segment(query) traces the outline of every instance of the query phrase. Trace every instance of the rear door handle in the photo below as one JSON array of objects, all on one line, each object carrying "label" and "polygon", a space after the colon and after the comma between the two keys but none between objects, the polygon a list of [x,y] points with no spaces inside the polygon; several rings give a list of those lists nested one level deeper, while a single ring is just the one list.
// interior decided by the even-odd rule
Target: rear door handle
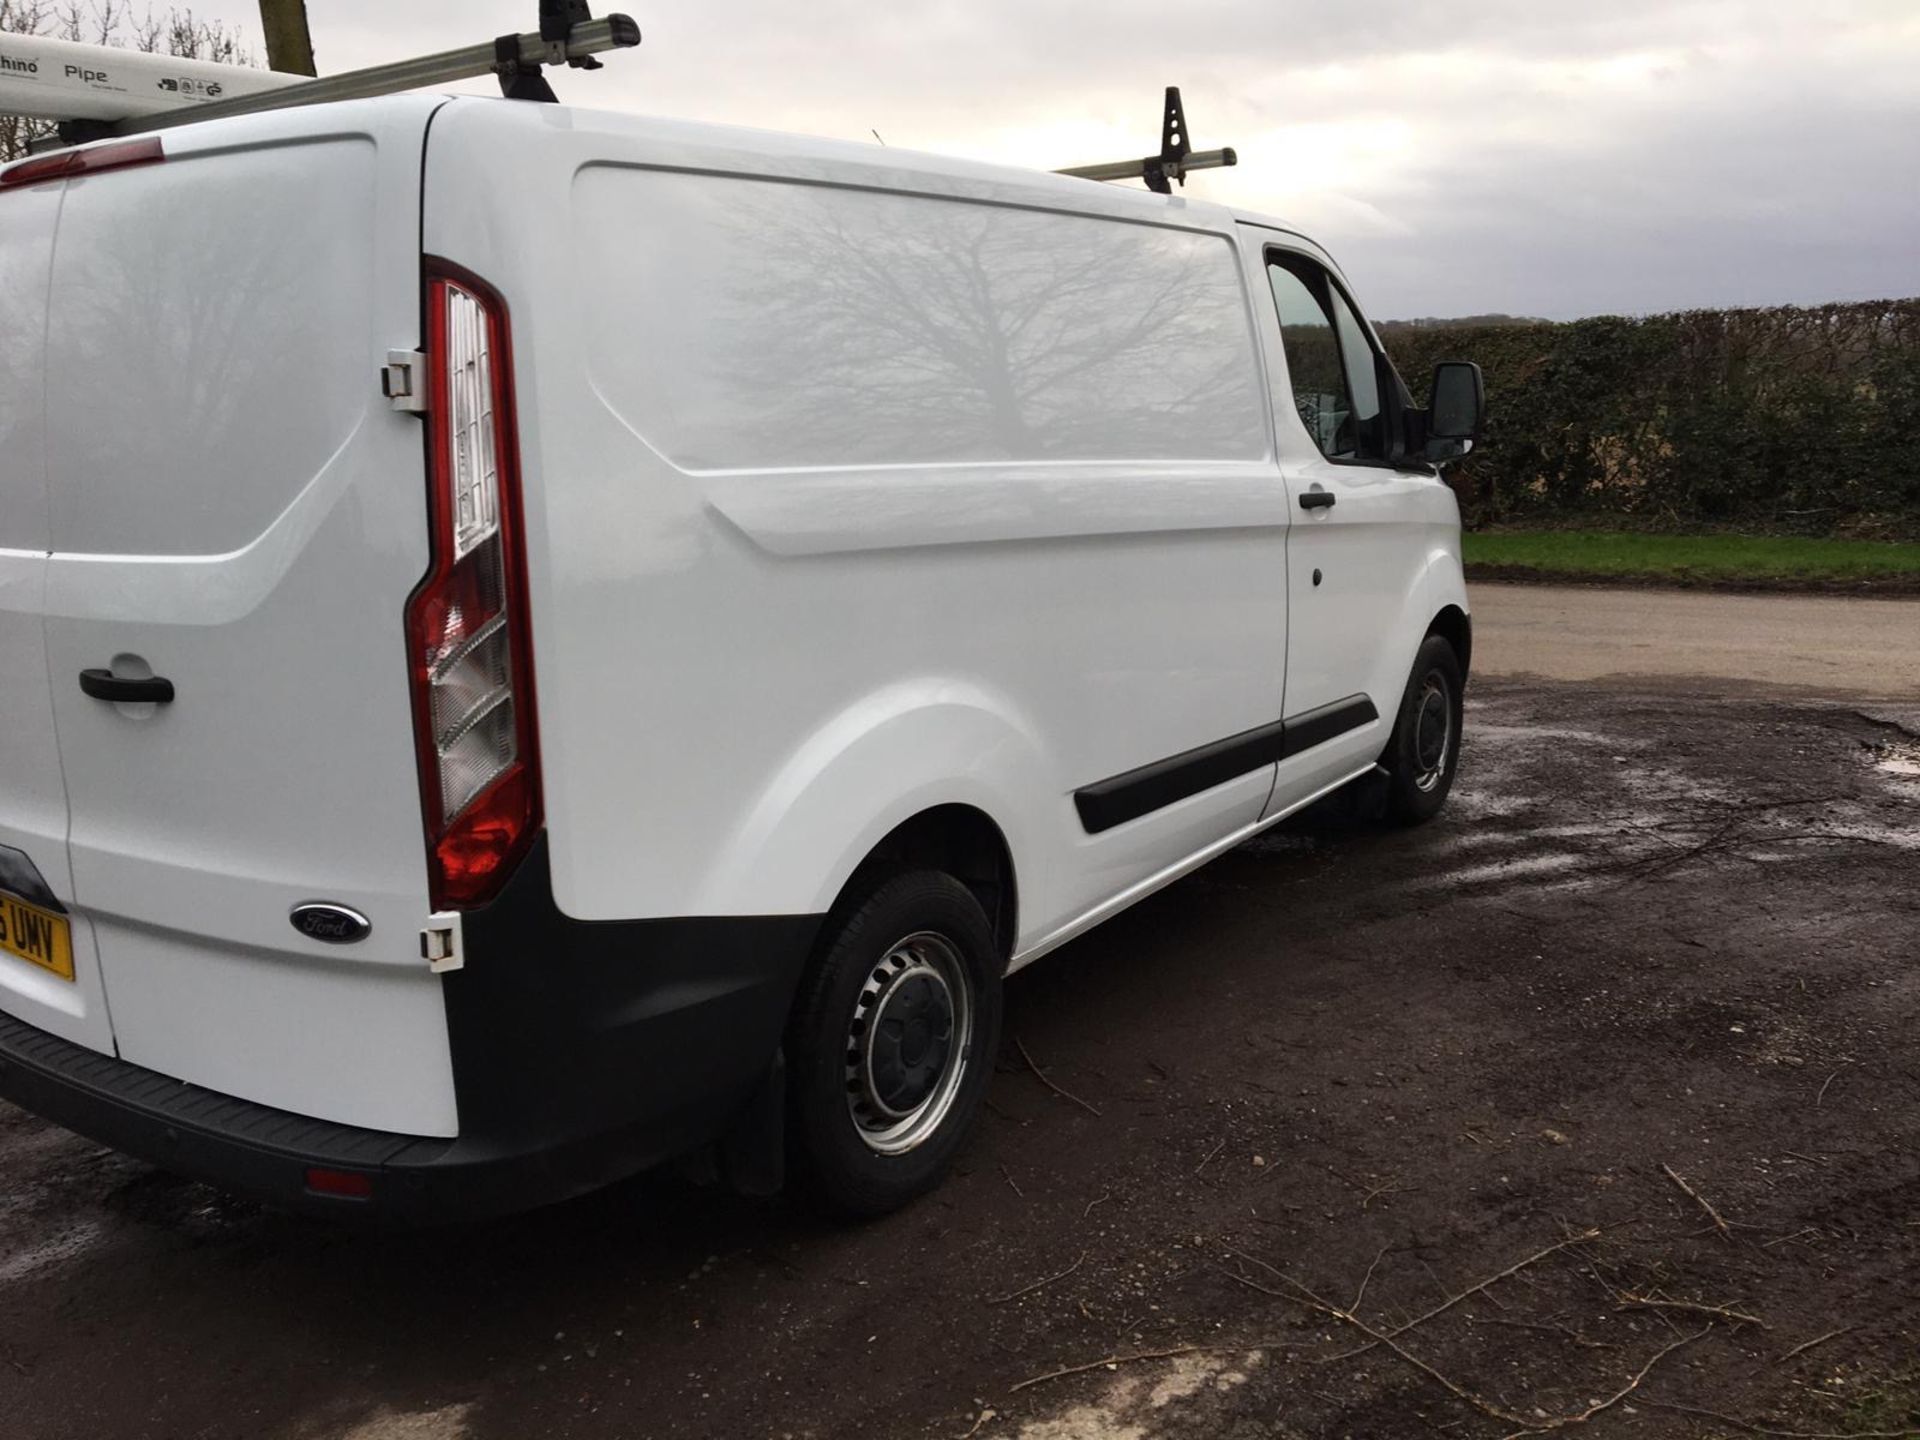
[{"label": "rear door handle", "polygon": [[80,688],[89,697],[104,701],[123,703],[171,703],[176,696],[172,681],[162,677],[139,679],[116,677],[110,670],[94,668],[81,671],[79,675]]},{"label": "rear door handle", "polygon": [[1319,489],[1312,489],[1299,494],[1299,503],[1302,509],[1311,510],[1332,507],[1336,502],[1336,495],[1332,492]]}]

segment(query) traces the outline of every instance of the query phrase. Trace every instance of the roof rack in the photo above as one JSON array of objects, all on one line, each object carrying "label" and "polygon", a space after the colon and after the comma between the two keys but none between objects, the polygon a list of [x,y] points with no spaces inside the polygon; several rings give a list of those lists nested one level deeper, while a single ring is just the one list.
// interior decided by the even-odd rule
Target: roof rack
[{"label": "roof rack", "polygon": [[1062,169],[1054,173],[1101,181],[1143,179],[1151,190],[1160,194],[1171,194],[1171,182],[1176,181],[1184,187],[1186,173],[1193,170],[1237,166],[1237,152],[1230,147],[1208,151],[1193,151],[1190,146],[1179,88],[1171,85],[1166,89],[1162,120],[1161,154],[1140,159]]},{"label": "roof rack", "polygon": [[[642,34],[632,17],[617,12],[594,20],[587,0],[539,0],[539,28],[533,32],[498,36],[493,41],[322,78],[295,79],[281,73],[142,54],[23,35],[8,40],[25,58],[7,57],[7,71],[40,80],[24,98],[9,92],[4,98],[26,114],[58,119],[58,139],[34,148],[52,148],[234,116],[396,93],[492,73],[508,98],[550,103],[558,99],[541,72],[545,64],[597,70],[599,52],[638,46]],[[1178,86],[1165,90],[1160,154],[1139,159],[1060,169],[1054,173],[1100,181],[1143,180],[1151,191],[1166,195],[1192,171],[1237,165],[1235,149],[1192,150]],[[113,74],[88,68],[90,54],[115,67]],[[128,84],[146,86],[151,109],[144,108]],[[232,94],[242,84],[250,93]]]},{"label": "roof rack", "polygon": [[[500,36],[492,41],[318,79],[302,80],[247,94],[183,105],[179,86],[156,82],[165,95],[150,113],[126,113],[114,120],[74,119],[60,122],[60,140],[70,144],[111,136],[133,134],[231,116],[383,95],[490,74],[497,75],[507,98],[554,103],[557,98],[541,72],[544,64],[589,69],[601,68],[596,53],[639,45],[642,36],[634,19],[618,13],[594,20],[586,0],[540,0],[538,31]],[[134,60],[162,61],[165,57],[135,57],[118,50],[111,52],[123,69]]]}]

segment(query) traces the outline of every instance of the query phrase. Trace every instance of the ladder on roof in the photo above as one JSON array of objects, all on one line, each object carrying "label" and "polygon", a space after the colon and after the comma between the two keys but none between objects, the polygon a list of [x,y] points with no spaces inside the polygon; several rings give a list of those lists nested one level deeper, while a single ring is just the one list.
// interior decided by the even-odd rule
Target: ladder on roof
[{"label": "ladder on roof", "polygon": [[1166,90],[1162,116],[1162,140],[1160,154],[1141,159],[1067,168],[1055,173],[1100,181],[1143,179],[1151,191],[1170,195],[1172,181],[1184,187],[1186,174],[1195,170],[1237,166],[1237,152],[1231,147],[1207,151],[1191,150],[1179,88],[1170,85]]},{"label": "ladder on roof", "polygon": [[639,45],[641,37],[636,21],[621,13],[593,19],[587,0],[539,0],[539,29],[479,44],[317,79],[28,36],[7,36],[0,57],[0,110],[60,121],[60,143],[71,144],[238,115],[377,96],[494,73],[508,98],[547,102],[558,99],[541,72],[545,64],[598,69],[597,53]]}]

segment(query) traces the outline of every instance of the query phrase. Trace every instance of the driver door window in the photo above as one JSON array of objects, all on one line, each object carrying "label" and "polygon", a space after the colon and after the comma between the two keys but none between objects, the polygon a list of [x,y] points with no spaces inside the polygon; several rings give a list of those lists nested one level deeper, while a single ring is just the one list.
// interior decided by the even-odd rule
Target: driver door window
[{"label": "driver door window", "polygon": [[1325,269],[1303,256],[1270,251],[1266,268],[1277,310],[1294,405],[1306,430],[1327,459],[1378,463],[1386,458],[1375,355],[1359,317]]}]

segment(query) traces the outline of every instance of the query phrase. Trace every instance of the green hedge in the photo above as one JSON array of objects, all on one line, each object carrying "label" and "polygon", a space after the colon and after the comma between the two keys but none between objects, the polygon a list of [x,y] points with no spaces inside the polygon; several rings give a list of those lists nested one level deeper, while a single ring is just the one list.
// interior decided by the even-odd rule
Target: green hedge
[{"label": "green hedge", "polygon": [[1483,366],[1488,392],[1489,431],[1480,449],[1452,472],[1471,523],[1574,524],[1606,522],[1665,528],[1737,527],[1787,531],[1920,536],[1920,299],[1812,307],[1685,312],[1638,318],[1599,317],[1571,322],[1460,326],[1388,325],[1382,337],[1419,400],[1436,360],[1466,358]]}]

